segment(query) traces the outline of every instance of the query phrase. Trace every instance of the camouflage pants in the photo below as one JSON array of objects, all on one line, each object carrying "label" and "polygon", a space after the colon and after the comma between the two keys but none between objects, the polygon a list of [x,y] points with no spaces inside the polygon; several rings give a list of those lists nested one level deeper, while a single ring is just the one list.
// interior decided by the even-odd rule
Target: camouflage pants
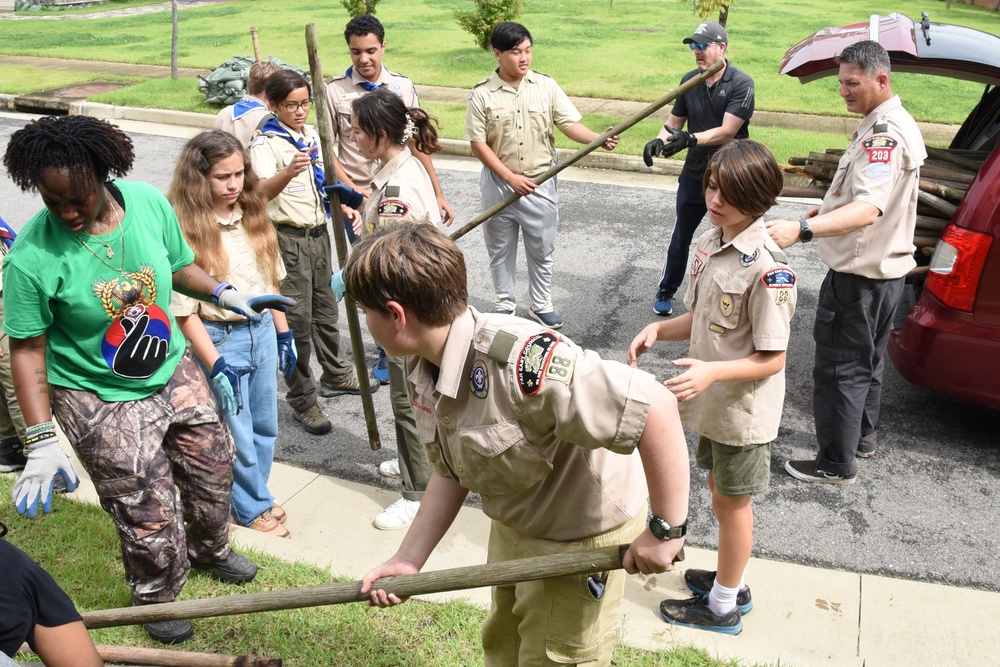
[{"label": "camouflage pants", "polygon": [[201,369],[187,350],[170,380],[163,388],[143,400],[107,403],[91,392],[52,387],[52,404],[56,416],[95,485],[101,504],[113,519],[119,535],[126,580],[133,592],[134,605],[173,601],[183,587],[190,568],[189,559],[214,560],[229,556],[229,517],[235,449],[229,432],[219,415],[218,405]]}]

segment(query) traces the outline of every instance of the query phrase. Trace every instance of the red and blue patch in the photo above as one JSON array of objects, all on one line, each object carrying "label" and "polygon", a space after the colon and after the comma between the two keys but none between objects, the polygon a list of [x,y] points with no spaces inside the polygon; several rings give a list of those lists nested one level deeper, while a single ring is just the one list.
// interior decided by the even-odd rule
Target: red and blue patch
[{"label": "red and blue patch", "polygon": [[766,272],[761,278],[762,283],[768,288],[785,289],[795,286],[796,278],[795,273],[790,269],[786,267],[775,267]]}]

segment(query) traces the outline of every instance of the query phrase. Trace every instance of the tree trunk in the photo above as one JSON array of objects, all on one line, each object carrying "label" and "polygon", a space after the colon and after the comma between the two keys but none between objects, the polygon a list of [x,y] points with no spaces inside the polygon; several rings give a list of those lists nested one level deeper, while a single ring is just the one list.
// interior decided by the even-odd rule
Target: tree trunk
[{"label": "tree trunk", "polygon": [[171,0],[172,20],[171,56],[171,78],[175,80],[179,78],[178,56],[178,9],[177,0]]},{"label": "tree trunk", "polygon": [[719,12],[718,23],[724,28],[726,27],[728,16],[729,5],[723,5]]}]

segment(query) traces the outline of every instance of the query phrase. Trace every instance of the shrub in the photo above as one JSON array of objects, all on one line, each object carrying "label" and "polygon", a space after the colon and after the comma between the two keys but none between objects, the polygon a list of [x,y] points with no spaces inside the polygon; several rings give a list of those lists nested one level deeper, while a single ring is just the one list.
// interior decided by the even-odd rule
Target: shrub
[{"label": "shrub", "polygon": [[472,0],[476,8],[469,10],[456,10],[455,15],[460,26],[472,35],[478,45],[485,50],[490,49],[490,39],[493,28],[498,24],[505,21],[513,21],[519,16],[522,6],[522,0]]},{"label": "shrub", "polygon": [[376,12],[375,8],[380,0],[341,0],[342,4],[352,18],[365,13],[374,15]]}]

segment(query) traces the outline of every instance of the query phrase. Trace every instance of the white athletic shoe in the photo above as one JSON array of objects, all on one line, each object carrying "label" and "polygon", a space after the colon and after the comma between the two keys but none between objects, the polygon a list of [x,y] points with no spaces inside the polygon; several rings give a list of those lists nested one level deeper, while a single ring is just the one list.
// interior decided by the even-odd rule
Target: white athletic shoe
[{"label": "white athletic shoe", "polygon": [[379,472],[383,477],[394,478],[401,478],[401,473],[397,457],[383,462],[379,466]]},{"label": "white athletic shoe", "polygon": [[411,501],[401,497],[377,515],[372,524],[378,529],[383,530],[394,530],[406,527],[413,521],[420,506],[419,501]]}]

